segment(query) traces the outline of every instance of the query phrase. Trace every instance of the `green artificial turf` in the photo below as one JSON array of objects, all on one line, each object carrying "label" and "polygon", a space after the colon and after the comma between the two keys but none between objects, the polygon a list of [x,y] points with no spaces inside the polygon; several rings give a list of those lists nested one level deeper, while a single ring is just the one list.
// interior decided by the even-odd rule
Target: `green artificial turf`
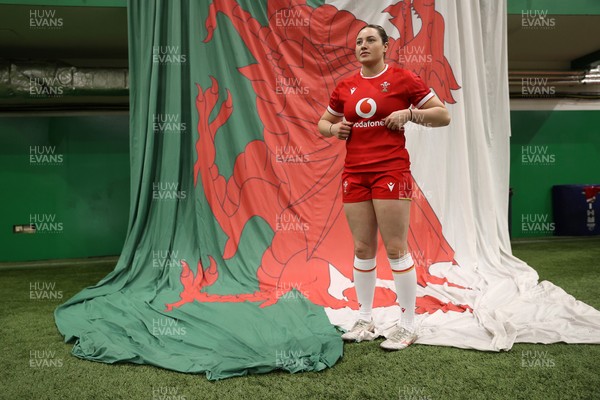
[{"label": "green artificial turf", "polygon": [[[345,345],[343,359],[332,368],[318,373],[289,374],[282,372],[234,378],[216,382],[208,381],[204,376],[178,373],[154,367],[128,364],[109,365],[77,359],[69,353],[73,345],[64,343],[54,324],[53,313],[55,307],[85,287],[94,284],[112,270],[115,263],[114,259],[105,262],[83,263],[74,266],[0,267],[0,297],[2,310],[0,318],[1,365],[0,372],[0,399],[169,399],[173,400],[210,399],[420,399],[600,399],[600,346],[556,344],[550,345],[516,344],[510,352],[493,353],[434,346],[415,345],[403,352],[384,352],[379,347],[380,341]],[[549,280],[581,300],[600,310],[600,238],[588,239],[514,243],[513,253],[536,269],[541,280]],[[54,284],[55,299],[31,299],[30,285],[37,283]],[[527,365],[533,352],[543,365]]]}]

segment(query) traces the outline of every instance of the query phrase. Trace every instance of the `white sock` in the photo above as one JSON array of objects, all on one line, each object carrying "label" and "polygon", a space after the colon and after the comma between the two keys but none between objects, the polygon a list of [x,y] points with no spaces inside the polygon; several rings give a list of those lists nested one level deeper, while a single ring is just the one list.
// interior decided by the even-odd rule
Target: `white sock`
[{"label": "white sock", "polygon": [[360,259],[355,256],[354,263],[353,274],[356,293],[359,304],[359,319],[369,321],[372,319],[372,308],[376,283],[376,258],[370,259]]},{"label": "white sock", "polygon": [[416,273],[411,255],[408,253],[398,259],[389,259],[390,264],[393,274],[397,297],[397,301],[401,309],[401,318],[398,325],[412,332],[415,330],[414,324],[414,320],[416,300],[416,290],[417,288]]}]

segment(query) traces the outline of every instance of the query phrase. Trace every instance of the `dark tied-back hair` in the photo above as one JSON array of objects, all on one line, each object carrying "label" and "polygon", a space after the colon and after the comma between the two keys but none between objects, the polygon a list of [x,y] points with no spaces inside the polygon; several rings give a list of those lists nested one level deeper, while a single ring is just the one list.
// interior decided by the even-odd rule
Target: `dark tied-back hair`
[{"label": "dark tied-back hair", "polygon": [[385,30],[382,26],[373,24],[368,24],[361,28],[358,33],[366,28],[372,28],[378,31],[379,34],[382,40],[383,45],[384,44],[388,43],[389,39],[387,34]]}]

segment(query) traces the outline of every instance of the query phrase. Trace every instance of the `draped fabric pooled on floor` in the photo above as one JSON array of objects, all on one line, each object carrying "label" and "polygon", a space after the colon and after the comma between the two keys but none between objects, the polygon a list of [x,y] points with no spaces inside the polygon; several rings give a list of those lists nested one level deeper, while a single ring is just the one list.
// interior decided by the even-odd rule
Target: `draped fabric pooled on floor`
[{"label": "draped fabric pooled on floor", "polygon": [[[129,0],[131,180],[131,208],[127,239],[115,270],[95,286],[88,287],[55,310],[56,324],[67,341],[75,340],[73,353],[80,358],[111,363],[123,361],[150,364],[182,372],[205,373],[210,380],[281,369],[292,372],[321,370],[334,365],[342,355],[342,344],[336,327],[350,328],[358,307],[352,283],[353,243],[342,211],[340,178],[344,155],[343,142],[321,137],[316,126],[336,83],[359,70],[353,52],[356,33],[366,22],[383,24],[391,35],[387,63],[416,71],[446,104],[453,118],[450,127],[431,129],[415,125],[407,126],[407,143],[412,159],[415,197],[412,204],[409,245],[417,266],[419,343],[504,351],[517,341],[598,343],[600,314],[549,283],[539,284],[536,272],[512,256],[507,231],[509,136],[505,1],[440,1],[406,0],[395,2],[232,0],[197,1]],[[384,252],[380,250],[374,315],[379,332],[385,334],[398,316],[392,278]]]}]

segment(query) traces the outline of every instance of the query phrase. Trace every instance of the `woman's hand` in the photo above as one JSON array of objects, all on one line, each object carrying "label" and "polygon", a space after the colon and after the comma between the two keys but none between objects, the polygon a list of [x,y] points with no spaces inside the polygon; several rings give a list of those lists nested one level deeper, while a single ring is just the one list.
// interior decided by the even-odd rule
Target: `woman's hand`
[{"label": "woman's hand", "polygon": [[410,109],[403,109],[405,110],[400,110],[393,112],[384,119],[384,123],[387,128],[391,130],[399,130],[410,120],[411,114]]},{"label": "woman's hand", "polygon": [[353,123],[349,122],[344,119],[344,120],[338,123],[332,125],[330,129],[332,135],[341,140],[347,140],[351,132],[351,128],[353,124]]}]

